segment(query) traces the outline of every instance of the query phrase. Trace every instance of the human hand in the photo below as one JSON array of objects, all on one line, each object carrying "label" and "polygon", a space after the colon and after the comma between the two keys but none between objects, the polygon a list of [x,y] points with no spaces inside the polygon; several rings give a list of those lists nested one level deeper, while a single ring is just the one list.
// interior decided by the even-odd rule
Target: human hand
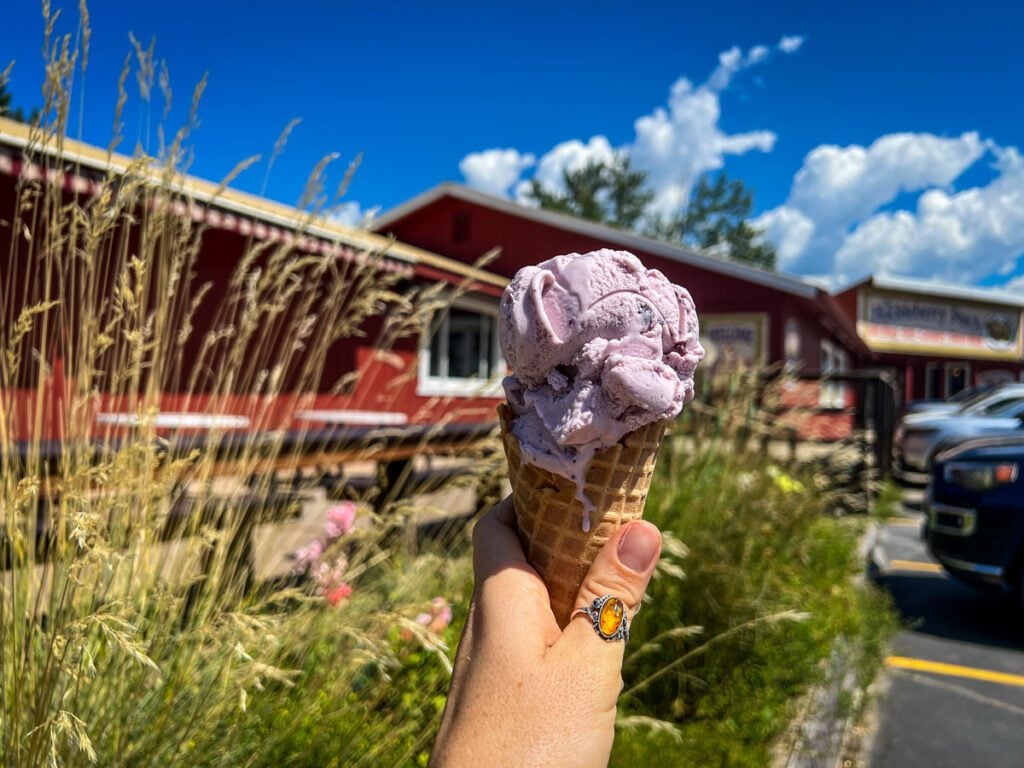
[{"label": "human hand", "polygon": [[[430,763],[436,768],[540,766],[576,766],[583,768],[607,765],[614,736],[617,698],[622,688],[621,669],[625,643],[600,639],[587,619],[575,618],[561,631],[556,623],[543,581],[528,563],[519,541],[511,498],[506,498],[481,518],[474,531],[475,591],[458,652],[445,711]],[[588,606],[595,598],[609,593],[622,599],[630,619],[635,615],[660,554],[661,538],[656,526],[638,520],[625,525],[611,537],[594,562],[580,589],[576,607]]]}]

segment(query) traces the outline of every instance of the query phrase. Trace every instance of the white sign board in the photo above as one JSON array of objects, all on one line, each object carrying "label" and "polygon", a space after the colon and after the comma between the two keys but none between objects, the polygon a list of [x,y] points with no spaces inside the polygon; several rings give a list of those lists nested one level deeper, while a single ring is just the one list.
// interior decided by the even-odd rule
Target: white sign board
[{"label": "white sign board", "polygon": [[902,351],[1014,360],[1021,358],[1021,313],[1016,309],[970,305],[950,301],[868,293],[862,299],[858,331],[871,348],[887,351]]}]

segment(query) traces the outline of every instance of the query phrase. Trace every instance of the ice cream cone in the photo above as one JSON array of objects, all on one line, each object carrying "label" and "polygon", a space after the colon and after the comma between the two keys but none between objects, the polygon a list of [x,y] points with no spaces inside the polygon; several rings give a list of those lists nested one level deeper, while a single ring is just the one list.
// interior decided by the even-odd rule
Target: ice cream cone
[{"label": "ice cream cone", "polygon": [[575,606],[578,590],[597,554],[615,531],[625,523],[642,517],[661,441],[668,421],[659,421],[628,433],[618,444],[597,451],[586,471],[584,493],[595,505],[589,531],[583,531],[584,508],[576,496],[576,482],[524,461],[518,440],[512,433],[513,410],[503,403],[498,410],[520,536],[530,564],[539,572],[547,587],[555,617],[560,627],[565,627]]}]

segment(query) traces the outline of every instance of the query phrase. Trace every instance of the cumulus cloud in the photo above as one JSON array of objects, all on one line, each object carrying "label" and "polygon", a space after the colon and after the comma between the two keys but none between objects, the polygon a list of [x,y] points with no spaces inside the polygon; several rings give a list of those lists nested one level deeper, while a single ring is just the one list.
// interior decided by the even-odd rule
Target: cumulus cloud
[{"label": "cumulus cloud", "polygon": [[[773,49],[757,44],[746,51],[735,46],[719,54],[718,63],[706,81],[698,85],[686,78],[680,78],[671,86],[666,104],[634,120],[635,139],[615,148],[604,135],[595,135],[585,143],[577,138],[563,141],[542,155],[531,178],[556,192],[563,188],[563,171],[574,170],[594,161],[609,162],[618,152],[630,158],[634,167],[647,172],[655,197],[649,212],[657,215],[674,213],[686,204],[693,186],[702,174],[722,168],[727,157],[758,151],[768,152],[773,149],[776,137],[772,131],[760,130],[728,134],[719,125],[721,113],[720,95],[741,71],[770,59]],[[521,201],[526,185],[522,174],[534,166],[533,156],[514,149],[494,149],[467,155],[459,165],[468,185],[506,197],[513,188]],[[802,38],[784,38],[777,50],[792,52],[798,48]]]},{"label": "cumulus cloud", "polygon": [[535,164],[535,155],[528,153],[522,153],[512,148],[501,149],[495,148],[466,155],[459,163],[459,168],[469,186],[494,195],[507,196],[510,188],[517,182],[524,171]]},{"label": "cumulus cloud", "polygon": [[771,151],[777,138],[771,131],[754,131],[727,135],[719,125],[721,111],[720,94],[746,62],[736,48],[722,54],[718,66],[707,83],[696,87],[686,78],[678,79],[671,88],[667,109],[659,108],[635,121],[636,140],[628,149],[636,167],[646,170],[655,196],[651,209],[654,214],[670,214],[685,205],[694,184],[701,175],[722,168],[726,155],[741,155],[754,150]]},{"label": "cumulus cloud", "polygon": [[752,221],[752,225],[762,231],[765,238],[774,245],[780,262],[784,264],[795,262],[806,250],[815,229],[815,224],[811,219],[795,207],[781,206],[759,216]]},{"label": "cumulus cloud", "polygon": [[357,201],[347,201],[333,208],[327,215],[328,220],[345,226],[366,229],[371,229],[374,220],[382,208],[378,205],[364,210]]},{"label": "cumulus cloud", "polygon": [[973,282],[991,275],[1009,275],[1016,269],[1019,257],[1024,250],[1024,160],[1016,148],[994,148],[998,176],[988,184],[953,193],[939,189],[928,190],[919,197],[915,211],[879,212],[860,225],[846,238],[836,254],[836,268],[940,277],[956,281]]},{"label": "cumulus cloud", "polygon": [[[801,272],[825,272],[838,269],[866,275],[869,267],[837,259],[837,255],[854,231],[863,227],[859,238],[862,243],[876,242],[884,228],[893,238],[908,235],[907,212],[890,213],[885,223],[877,217],[880,209],[892,203],[903,193],[941,193],[984,155],[990,145],[972,131],[957,137],[941,137],[923,133],[897,133],[881,137],[868,146],[853,145],[845,147],[822,145],[809,152],[794,177],[788,198],[784,204],[761,215],[753,223],[764,228],[768,238],[777,247],[782,267]],[[888,258],[891,271],[908,268],[908,257]],[[927,195],[921,198],[927,204]]]},{"label": "cumulus cloud", "polygon": [[897,133],[883,136],[867,147],[823,145],[816,148],[807,155],[801,168],[794,177],[789,204],[803,211],[822,226],[845,225],[858,221],[897,197],[901,192],[948,185],[979,159],[986,148],[977,133],[969,132],[955,138],[943,138],[928,134]]},{"label": "cumulus cloud", "polygon": [[[541,157],[533,177],[548,189],[560,192],[564,191],[564,172],[578,171],[592,163],[609,163],[615,158],[615,152],[606,136],[593,136],[585,145],[581,140],[574,139],[560,143]],[[521,202],[526,202],[525,192],[530,184],[521,181],[517,189],[517,196]]]},{"label": "cumulus cloud", "polygon": [[1000,286],[1001,290],[1015,292],[1024,294],[1024,274],[1021,274]]},{"label": "cumulus cloud", "polygon": [[806,39],[802,36],[795,36],[784,36],[779,40],[778,48],[784,53],[792,53],[798,50],[803,44]]}]

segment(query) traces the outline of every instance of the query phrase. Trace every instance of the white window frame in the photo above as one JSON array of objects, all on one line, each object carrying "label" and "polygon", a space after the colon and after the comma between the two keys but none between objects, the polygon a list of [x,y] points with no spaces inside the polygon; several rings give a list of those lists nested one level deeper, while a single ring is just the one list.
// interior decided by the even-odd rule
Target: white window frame
[{"label": "white window frame", "polygon": [[[849,358],[848,352],[828,339],[822,339],[820,343],[820,373],[823,377],[830,373],[843,373],[848,370]],[[819,406],[824,408],[841,409],[846,407],[846,385],[842,382],[824,381],[820,384]]]},{"label": "white window frame", "polygon": [[[502,380],[506,373],[506,364],[501,353],[498,328],[499,303],[464,297],[456,300],[444,311],[439,325],[435,326],[432,320],[430,328],[436,333],[425,333],[420,336],[417,388],[417,395],[425,397],[503,397]],[[488,346],[496,352],[495,375],[486,380],[483,376],[470,378],[430,375],[431,338],[438,337],[443,345],[447,345],[448,309],[457,309],[493,317],[492,336]],[[442,354],[442,359],[446,365],[447,358]]]},{"label": "white window frame", "polygon": [[959,367],[964,370],[964,388],[971,386],[972,378],[972,371],[971,364],[965,361],[961,363],[951,361],[945,363],[944,367],[943,384],[945,392],[945,399],[952,397],[955,393],[951,391],[951,373],[953,368]]}]

